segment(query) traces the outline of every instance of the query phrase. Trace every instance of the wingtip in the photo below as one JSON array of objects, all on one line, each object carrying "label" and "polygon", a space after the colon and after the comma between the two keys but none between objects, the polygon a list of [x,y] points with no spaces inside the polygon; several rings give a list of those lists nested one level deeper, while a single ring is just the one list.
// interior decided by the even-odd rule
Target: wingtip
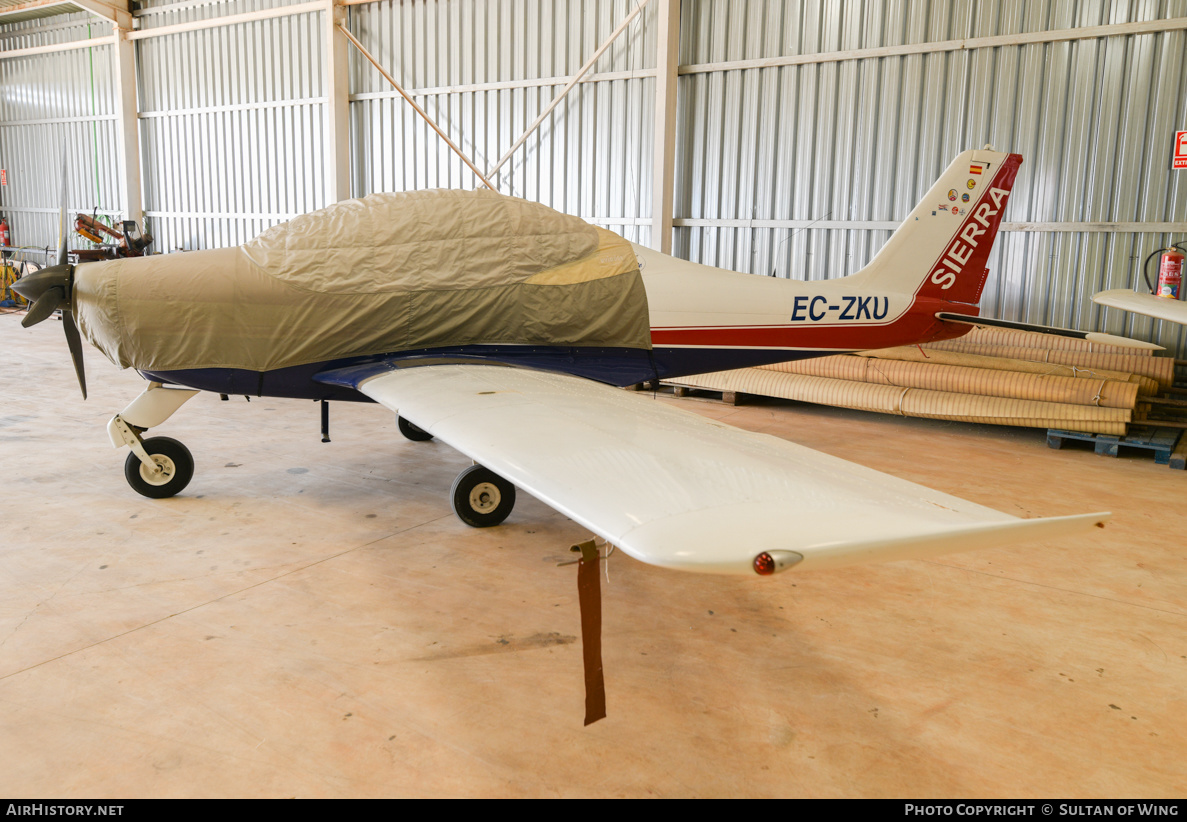
[{"label": "wingtip", "polygon": [[1018,543],[1058,539],[1083,534],[1093,527],[1104,528],[1111,515],[1110,511],[1087,514],[993,522],[945,529],[927,534],[912,535],[874,542],[829,545],[818,551],[804,550],[803,570],[841,567],[856,564],[930,558],[955,553],[992,548],[1012,547]]}]

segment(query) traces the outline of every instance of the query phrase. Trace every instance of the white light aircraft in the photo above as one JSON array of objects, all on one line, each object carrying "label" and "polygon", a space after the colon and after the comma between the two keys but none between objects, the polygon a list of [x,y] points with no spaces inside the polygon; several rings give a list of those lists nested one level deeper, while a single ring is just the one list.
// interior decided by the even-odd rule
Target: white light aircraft
[{"label": "white light aircraft", "polygon": [[193,474],[193,459],[184,445],[166,437],[144,438],[198,391],[322,400],[323,430],[328,400],[376,401],[399,414],[401,431],[412,439],[438,438],[475,461],[452,485],[452,507],[469,526],[496,526],[510,513],[519,487],[640,561],[690,571],[750,575],[912,558],[1074,534],[1104,523],[1107,513],[1023,520],[762,434],[741,431],[615,387],[688,374],[957,337],[975,323],[990,252],[1022,157],[985,148],[958,155],[867,267],[852,276],[817,282],[758,277],[690,263],[636,245],[542,206],[487,192],[423,192],[349,200],[276,227],[236,248],[67,265],[64,243],[58,265],[21,280],[16,289],[33,303],[23,324],[33,325],[59,309],[85,398],[80,333],[119,366],[137,368],[150,386],[108,424],[113,445],[131,447],[124,471],[132,487],[148,497],[168,497],[182,490]]}]

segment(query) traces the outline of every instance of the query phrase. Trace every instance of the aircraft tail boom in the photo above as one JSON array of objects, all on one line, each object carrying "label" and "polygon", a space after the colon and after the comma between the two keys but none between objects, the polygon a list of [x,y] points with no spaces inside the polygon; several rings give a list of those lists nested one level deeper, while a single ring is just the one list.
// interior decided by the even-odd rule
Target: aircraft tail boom
[{"label": "aircraft tail boom", "polygon": [[951,163],[869,264],[852,276],[817,280],[758,277],[693,263],[635,245],[648,297],[653,344],[658,347],[714,347],[827,351],[888,347],[959,336],[968,328],[944,323],[935,317],[940,311],[969,316],[978,314],[977,305],[988,275],[988,261],[1022,157],[986,149],[963,152]]}]

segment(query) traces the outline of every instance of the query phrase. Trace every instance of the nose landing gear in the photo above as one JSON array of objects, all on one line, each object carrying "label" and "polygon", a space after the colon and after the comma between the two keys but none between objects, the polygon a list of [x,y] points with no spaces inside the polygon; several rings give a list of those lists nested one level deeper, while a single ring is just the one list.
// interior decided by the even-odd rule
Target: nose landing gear
[{"label": "nose landing gear", "polygon": [[124,470],[125,477],[131,487],[145,497],[160,499],[174,496],[186,487],[193,476],[194,464],[190,451],[179,441],[166,437],[155,437],[142,441],[143,449],[156,466],[155,470],[148,467],[135,452],[127,454]]},{"label": "nose landing gear", "polygon": [[131,451],[125,462],[124,476],[132,488],[143,496],[158,499],[174,496],[185,488],[192,478],[194,470],[193,456],[182,443],[167,437],[140,438],[143,432],[164,422],[186,401],[199,392],[189,389],[165,388],[160,382],[150,382],[149,387],[126,408],[107,423],[109,437],[114,447],[129,446]]}]

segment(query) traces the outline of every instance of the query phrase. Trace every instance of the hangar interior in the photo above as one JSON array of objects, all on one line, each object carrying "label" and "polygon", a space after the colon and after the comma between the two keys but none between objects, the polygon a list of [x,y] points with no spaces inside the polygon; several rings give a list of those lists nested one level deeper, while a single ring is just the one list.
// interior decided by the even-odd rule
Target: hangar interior
[{"label": "hangar interior", "polygon": [[[36,796],[797,796],[1178,797],[1187,783],[1187,558],[1183,537],[1184,476],[1143,454],[1048,448],[1041,430],[878,415],[770,398],[735,406],[653,394],[656,402],[785,439],[1020,517],[1113,511],[1104,531],[1079,538],[764,579],[686,574],[612,557],[602,579],[608,719],[582,728],[581,626],[568,547],[589,533],[527,494],[504,526],[469,530],[454,518],[444,497],[467,458],[439,442],[406,442],[391,414],[373,405],[335,403],[330,444],[320,444],[316,406],[295,400],[198,397],[165,430],[191,446],[200,470],[181,497],[145,500],[126,487],[103,426],[144,387],[140,376],[87,352],[89,399],[81,401],[66,349],[52,328],[21,329],[21,311],[0,308],[2,457],[10,516],[0,543],[0,794]],[[196,0],[139,2],[0,0],[0,208],[14,248],[49,259],[58,243],[61,187],[69,209],[116,227],[128,219],[151,235],[154,254],[239,246],[275,224],[369,193],[482,186],[463,156],[502,193],[540,203],[684,260],[767,278],[830,281],[865,267],[959,152],[988,145],[1023,156],[980,299],[983,316],[1133,337],[1187,358],[1187,326],[1093,303],[1097,291],[1139,288],[1149,253],[1187,239],[1187,172],[1171,168],[1175,132],[1187,130],[1187,2],[829,2],[825,0]],[[424,120],[364,55],[365,50],[424,111]]]}]

